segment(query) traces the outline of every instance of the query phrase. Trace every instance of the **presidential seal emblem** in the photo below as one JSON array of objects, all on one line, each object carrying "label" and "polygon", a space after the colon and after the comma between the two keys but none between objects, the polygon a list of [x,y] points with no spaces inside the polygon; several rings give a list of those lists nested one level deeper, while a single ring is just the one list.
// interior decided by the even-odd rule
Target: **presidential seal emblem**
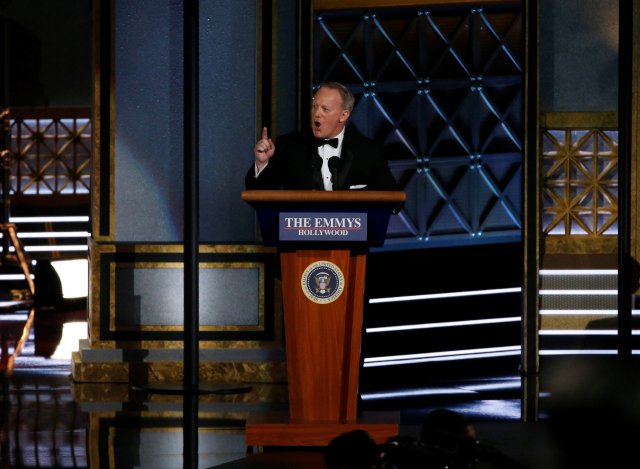
[{"label": "presidential seal emblem", "polygon": [[337,265],[327,261],[319,261],[311,264],[304,270],[301,280],[301,286],[304,293],[307,298],[314,303],[323,304],[330,303],[339,298],[343,291],[344,287],[344,278],[343,274]]}]

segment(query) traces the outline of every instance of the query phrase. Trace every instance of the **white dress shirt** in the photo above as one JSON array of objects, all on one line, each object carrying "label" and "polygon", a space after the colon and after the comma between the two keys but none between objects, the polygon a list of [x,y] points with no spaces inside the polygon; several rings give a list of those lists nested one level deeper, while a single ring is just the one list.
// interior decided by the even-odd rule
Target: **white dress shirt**
[{"label": "white dress shirt", "polygon": [[323,160],[321,171],[324,189],[328,191],[332,190],[331,174],[328,163],[329,159],[334,156],[340,157],[345,129],[343,129],[340,134],[337,135],[338,141],[338,145],[336,149],[330,145],[326,144],[318,147],[318,154]]}]

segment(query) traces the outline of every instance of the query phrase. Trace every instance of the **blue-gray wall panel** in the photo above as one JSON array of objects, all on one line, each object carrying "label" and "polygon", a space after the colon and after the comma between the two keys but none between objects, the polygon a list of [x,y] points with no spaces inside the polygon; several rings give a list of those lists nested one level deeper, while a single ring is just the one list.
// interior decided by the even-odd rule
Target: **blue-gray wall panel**
[{"label": "blue-gray wall panel", "polygon": [[617,77],[618,71],[618,0],[541,0],[540,7],[540,105],[542,112],[596,112],[617,111],[618,89]]},{"label": "blue-gray wall panel", "polygon": [[257,0],[210,0],[200,2],[200,218],[200,237],[203,242],[246,242],[255,240],[254,210],[239,197],[244,187],[244,175],[253,160],[253,147],[255,143],[257,88],[260,72],[257,59],[258,33]]},{"label": "blue-gray wall panel", "polygon": [[[115,240],[119,242],[181,242],[183,235],[183,76],[182,2],[175,0],[146,0],[127,2],[120,0],[116,5],[115,52]],[[253,242],[255,238],[255,221],[253,209],[239,198],[244,187],[244,174],[252,161],[256,130],[257,93],[259,76],[257,53],[259,45],[258,4],[255,0],[207,0],[200,4],[200,78],[199,168],[200,242]]]},{"label": "blue-gray wall panel", "polygon": [[[274,135],[292,132],[298,129],[298,74],[299,70],[297,59],[301,46],[298,36],[297,19],[298,12],[297,0],[280,0],[276,2],[277,10],[277,38],[276,59],[276,95],[275,126],[272,130]],[[305,114],[302,118],[302,125],[307,127],[309,118]]]},{"label": "blue-gray wall panel", "polygon": [[182,240],[183,176],[183,73],[182,8],[180,0],[116,1],[115,53],[115,240],[120,241],[151,242],[155,241],[170,242]]},{"label": "blue-gray wall panel", "polygon": [[[115,279],[115,294],[116,326],[146,326],[150,325],[169,326],[182,326],[184,322],[183,270],[179,268],[128,268],[118,267]],[[199,321],[201,326],[225,326],[229,325],[250,326],[258,326],[259,296],[259,270],[255,268],[230,268],[201,268],[199,272]]]}]

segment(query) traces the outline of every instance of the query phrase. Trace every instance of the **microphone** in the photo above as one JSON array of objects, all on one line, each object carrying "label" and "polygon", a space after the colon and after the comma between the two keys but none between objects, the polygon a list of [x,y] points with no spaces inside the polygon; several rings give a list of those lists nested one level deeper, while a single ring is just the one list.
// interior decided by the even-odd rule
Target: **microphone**
[{"label": "microphone", "polygon": [[328,159],[328,166],[331,173],[331,179],[332,185],[334,190],[338,190],[337,184],[338,176],[339,172],[341,169],[342,162],[340,158],[336,156],[334,156]]},{"label": "microphone", "polygon": [[323,164],[323,159],[319,156],[312,156],[309,161],[310,167],[312,171],[312,177],[313,185],[314,189],[320,190],[324,190],[322,179],[321,169]]},{"label": "microphone", "polygon": [[315,170],[321,170],[323,162],[322,158],[319,156],[315,156],[310,158],[310,167]]}]

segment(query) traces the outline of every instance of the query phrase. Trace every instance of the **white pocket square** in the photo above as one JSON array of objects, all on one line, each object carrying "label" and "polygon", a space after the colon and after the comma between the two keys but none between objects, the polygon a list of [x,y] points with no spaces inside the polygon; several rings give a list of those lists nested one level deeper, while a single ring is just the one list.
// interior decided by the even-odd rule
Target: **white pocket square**
[{"label": "white pocket square", "polygon": [[354,185],[350,186],[350,190],[362,189],[366,187],[368,185],[364,184],[360,184],[362,185]]}]

